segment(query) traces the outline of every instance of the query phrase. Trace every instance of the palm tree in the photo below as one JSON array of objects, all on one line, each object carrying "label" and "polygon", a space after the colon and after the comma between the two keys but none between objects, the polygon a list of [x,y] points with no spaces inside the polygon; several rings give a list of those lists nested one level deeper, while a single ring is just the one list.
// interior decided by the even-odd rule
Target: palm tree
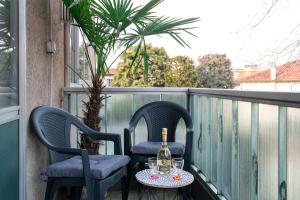
[{"label": "palm tree", "polygon": [[[146,45],[146,38],[155,35],[167,35],[171,37],[183,47],[188,46],[181,34],[185,33],[193,35],[190,31],[193,27],[189,26],[193,23],[197,22],[199,18],[189,18],[185,19],[160,16],[156,16],[153,9],[164,1],[162,0],[150,0],[145,6],[134,6],[132,0],[63,0],[64,4],[69,8],[70,12],[74,19],[75,25],[79,27],[84,37],[85,46],[91,45],[97,56],[97,66],[94,70],[88,57],[91,74],[91,83],[88,87],[89,92],[88,101],[84,102],[85,107],[83,120],[85,124],[97,131],[101,130],[99,126],[101,119],[99,115],[105,97],[101,96],[104,86],[103,81],[105,76],[109,69],[121,54],[133,45],[137,45],[137,49],[132,63],[129,69],[129,71],[134,62],[142,62],[136,59],[142,52],[144,65],[144,80],[148,81],[148,70],[149,66]],[[87,149],[91,155],[99,153],[99,141],[93,141],[89,138],[83,136],[81,139],[81,148]],[[112,55],[116,55],[113,63],[107,63],[107,58]]]}]

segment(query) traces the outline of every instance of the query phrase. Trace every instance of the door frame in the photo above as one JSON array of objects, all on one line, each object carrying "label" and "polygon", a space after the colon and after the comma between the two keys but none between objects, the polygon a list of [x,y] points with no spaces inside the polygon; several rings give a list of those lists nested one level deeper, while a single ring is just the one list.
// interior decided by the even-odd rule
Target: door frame
[{"label": "door frame", "polygon": [[19,48],[19,118],[20,116],[19,123],[19,200],[26,200],[26,165],[26,143],[28,124],[26,105],[26,55],[27,57],[26,50],[26,0],[18,0],[19,4]]}]

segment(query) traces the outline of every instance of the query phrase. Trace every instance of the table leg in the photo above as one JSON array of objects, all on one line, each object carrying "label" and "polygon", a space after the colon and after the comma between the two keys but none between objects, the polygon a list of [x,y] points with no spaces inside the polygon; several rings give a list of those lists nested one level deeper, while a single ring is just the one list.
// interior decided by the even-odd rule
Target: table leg
[{"label": "table leg", "polygon": [[141,192],[139,192],[139,198],[137,199],[142,200],[161,200],[158,195],[156,190],[145,186],[143,186],[141,190]]},{"label": "table leg", "polygon": [[[188,197],[183,191],[182,192],[183,188],[180,188],[176,189],[176,192],[173,189],[172,191],[168,189],[161,189],[153,188],[145,186],[142,186],[142,189],[138,196],[138,199],[141,200],[191,200],[191,198],[188,194]],[[175,192],[175,194],[173,193]]]},{"label": "table leg", "polygon": [[171,199],[173,200],[183,200],[183,197],[181,192],[179,188],[178,190],[177,188],[175,196]]}]

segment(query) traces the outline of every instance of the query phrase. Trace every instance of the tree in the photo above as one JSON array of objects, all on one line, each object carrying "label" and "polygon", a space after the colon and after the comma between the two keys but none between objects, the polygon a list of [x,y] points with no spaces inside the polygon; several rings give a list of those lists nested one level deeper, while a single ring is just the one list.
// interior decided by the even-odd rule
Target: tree
[{"label": "tree", "polygon": [[[143,63],[137,63],[131,67],[130,66],[134,57],[134,53],[137,48],[136,46],[131,48],[126,52],[122,54],[121,59],[117,67],[117,72],[114,78],[113,85],[120,87],[143,87],[147,86],[154,87],[197,87],[197,76],[193,60],[186,56],[177,56],[173,58],[169,58],[164,48],[153,47],[152,45],[147,45],[148,58],[149,64],[151,67],[149,70],[149,80],[146,84],[144,81],[144,67]],[[143,57],[143,52],[140,52],[138,60]]]},{"label": "tree", "polygon": [[169,62],[171,66],[170,70],[166,73],[166,78],[165,82],[167,87],[197,87],[197,76],[195,67],[194,63],[192,59],[186,56],[177,56],[170,59]]},{"label": "tree", "polygon": [[198,58],[197,72],[198,76],[199,87],[212,88],[233,88],[234,86],[233,75],[231,69],[231,64],[230,60],[226,57],[226,54],[209,54]]},{"label": "tree", "polygon": [[[143,62],[136,62],[132,67],[131,65],[135,55],[135,53],[138,47],[137,46],[130,48],[125,52],[121,56],[120,62],[117,67],[117,71],[113,81],[113,86],[125,87],[144,86],[157,87],[161,86],[165,86],[165,76],[166,72],[170,70],[169,59],[168,55],[163,47],[154,47],[150,44],[147,44],[147,50],[149,66],[150,66],[148,74],[148,82],[144,82],[145,70],[144,72],[145,67]],[[137,60],[140,61],[143,57],[144,52],[142,50],[137,57]]]},{"label": "tree", "polygon": [[[186,18],[186,19],[157,16],[153,9],[164,1],[162,0],[149,0],[147,4],[143,5],[134,5],[133,0],[62,0],[68,8],[74,20],[75,25],[79,27],[82,34],[91,73],[91,84],[86,83],[88,86],[88,100],[83,103],[85,107],[83,121],[86,125],[95,130],[100,132],[100,110],[103,106],[103,102],[106,97],[102,95],[104,87],[104,78],[116,59],[112,63],[108,63],[108,57],[113,54],[118,54],[113,56],[117,59],[120,55],[115,51],[118,49],[125,51],[134,45],[138,45],[133,61],[134,62],[137,54],[143,51],[143,56],[145,76],[145,81],[148,82],[148,74],[149,66],[147,53],[146,40],[149,36],[166,35],[171,37],[183,47],[188,46],[182,37],[183,33],[193,35],[190,31],[193,27],[193,23],[197,22],[199,18]],[[99,142],[82,134],[81,137],[81,148],[87,149],[90,154],[99,154]],[[97,66],[93,67],[87,52],[87,45],[91,45],[97,57]]]}]

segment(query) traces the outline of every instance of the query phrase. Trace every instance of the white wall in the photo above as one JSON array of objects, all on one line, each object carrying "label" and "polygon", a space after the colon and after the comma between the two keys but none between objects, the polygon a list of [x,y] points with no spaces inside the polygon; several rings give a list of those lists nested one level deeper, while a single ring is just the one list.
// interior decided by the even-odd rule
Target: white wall
[{"label": "white wall", "polygon": [[248,90],[267,91],[289,91],[300,92],[300,81],[298,82],[246,82],[242,83],[238,86],[237,86],[233,89]]}]

